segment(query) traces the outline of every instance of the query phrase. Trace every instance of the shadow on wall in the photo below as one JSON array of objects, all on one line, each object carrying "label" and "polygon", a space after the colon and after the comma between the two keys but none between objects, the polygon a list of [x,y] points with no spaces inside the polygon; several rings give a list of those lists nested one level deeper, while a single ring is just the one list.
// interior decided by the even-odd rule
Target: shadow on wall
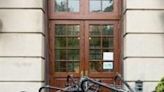
[{"label": "shadow on wall", "polygon": [[0,21],[0,32],[2,32],[3,24],[1,18]]},{"label": "shadow on wall", "polygon": [[[160,12],[162,12],[160,16],[160,19],[161,23],[163,30],[162,28],[162,33],[164,33],[164,12],[162,11]],[[164,0],[160,1],[162,2],[159,2],[159,5],[164,5]],[[164,39],[163,37],[162,41],[163,39],[162,43],[163,41],[162,45],[163,45],[162,47],[164,48]],[[164,35],[163,34],[163,36],[164,36]],[[163,50],[163,52],[164,52],[164,51]],[[164,78],[164,75],[163,76]]]},{"label": "shadow on wall", "polygon": [[161,12],[160,18],[163,29],[162,31],[164,32],[164,11],[162,14]]}]

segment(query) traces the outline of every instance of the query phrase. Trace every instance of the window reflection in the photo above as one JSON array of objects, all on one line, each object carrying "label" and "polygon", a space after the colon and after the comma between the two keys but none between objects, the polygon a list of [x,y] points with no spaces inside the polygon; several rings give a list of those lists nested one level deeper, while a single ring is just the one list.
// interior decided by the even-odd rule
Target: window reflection
[{"label": "window reflection", "polygon": [[56,25],[55,26],[55,34],[58,35],[66,35],[66,25],[62,24],[58,24]]},{"label": "window reflection", "polygon": [[100,12],[101,10],[101,1],[97,0],[90,0],[90,12]]},{"label": "window reflection", "polygon": [[55,11],[58,12],[79,12],[80,2],[79,0],[55,0]]},{"label": "window reflection", "polygon": [[100,29],[99,25],[90,25],[90,35],[100,35]]},{"label": "window reflection", "polygon": [[107,12],[112,12],[113,8],[113,0],[103,0],[102,3],[102,11]]},{"label": "window reflection", "polygon": [[57,48],[60,47],[66,47],[66,38],[64,37],[58,37],[57,36],[56,41],[55,43]]},{"label": "window reflection", "polygon": [[79,0],[69,0],[68,5],[68,11],[75,12],[79,12]]},{"label": "window reflection", "polygon": [[96,48],[101,46],[101,38],[93,37],[91,37],[90,40],[90,47],[92,48]]},{"label": "window reflection", "polygon": [[103,70],[103,63],[100,61],[94,61],[90,62],[90,70],[93,72],[102,72]]},{"label": "window reflection", "polygon": [[113,29],[114,31],[113,25],[105,25],[103,26],[102,35],[113,35]]},{"label": "window reflection", "polygon": [[112,12],[113,10],[113,0],[90,0],[89,4],[90,2],[89,6],[90,4],[89,8],[90,6],[90,12]]},{"label": "window reflection", "polygon": [[77,37],[73,37],[75,38],[72,37],[71,38],[67,38],[68,47],[73,47],[71,48],[76,47],[76,48],[79,47],[79,41]]},{"label": "window reflection", "polygon": [[79,35],[80,31],[80,26],[78,25],[68,25],[66,29],[64,30],[67,30],[67,35]]},{"label": "window reflection", "polygon": [[55,71],[58,72],[79,72],[80,58],[80,48],[79,50],[80,43],[78,37],[79,39],[80,33],[79,35],[80,31],[80,25],[76,24],[56,24],[55,27],[55,60],[56,58],[55,65]]},{"label": "window reflection", "polygon": [[105,37],[103,39],[103,47],[113,47],[113,38],[109,38]]},{"label": "window reflection", "polygon": [[79,54],[80,53],[79,50],[68,50],[68,55],[67,53],[68,57],[68,60],[79,60],[80,59]]},{"label": "window reflection", "polygon": [[57,60],[66,60],[66,50],[56,50],[56,55],[55,53],[56,59]]},{"label": "window reflection", "polygon": [[101,50],[90,50],[90,60],[102,60],[102,55]]},{"label": "window reflection", "polygon": [[[89,67],[91,72],[106,72],[113,71],[112,69],[108,69],[104,68],[103,63],[104,65],[105,60],[103,60],[103,53],[106,52],[115,52],[113,51],[114,49],[114,36],[113,38],[114,34],[113,35],[114,31],[113,25],[109,24],[92,24],[88,27],[90,27],[89,34],[89,55],[90,67]],[[112,62],[114,61],[109,61]]]}]

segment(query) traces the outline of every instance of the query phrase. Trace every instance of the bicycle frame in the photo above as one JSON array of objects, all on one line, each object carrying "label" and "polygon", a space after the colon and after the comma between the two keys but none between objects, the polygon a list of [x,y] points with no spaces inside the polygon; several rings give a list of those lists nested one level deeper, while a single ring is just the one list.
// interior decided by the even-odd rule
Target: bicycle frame
[{"label": "bicycle frame", "polygon": [[[116,87],[116,85],[114,86],[110,85],[106,83],[100,82],[102,81],[97,81],[88,77],[83,77],[79,80],[81,81],[77,83],[75,80],[72,75],[68,75],[67,78],[67,83],[68,83],[67,87],[62,88],[58,87],[49,86],[49,85],[41,87],[39,90],[39,92],[40,92],[44,89],[49,89],[58,90],[55,92],[88,92],[88,89],[95,85],[97,85],[97,88],[96,89],[92,89],[93,92],[98,92],[99,88],[102,87],[106,88],[115,92],[134,92],[130,86],[124,81],[120,74],[116,74],[118,75],[114,78],[114,82],[115,81],[118,79],[127,87],[129,91],[125,90],[126,89]],[[85,85],[87,83],[91,83],[93,84],[88,87]]]}]

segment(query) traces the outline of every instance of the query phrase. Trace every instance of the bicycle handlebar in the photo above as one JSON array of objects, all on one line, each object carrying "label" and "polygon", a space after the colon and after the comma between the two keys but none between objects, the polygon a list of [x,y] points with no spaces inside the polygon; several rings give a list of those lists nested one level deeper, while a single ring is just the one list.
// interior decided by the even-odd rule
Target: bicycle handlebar
[{"label": "bicycle handlebar", "polygon": [[82,92],[85,92],[84,87],[85,86],[83,86],[85,82],[89,81],[90,82],[98,85],[112,90],[119,92],[125,92],[125,90],[119,89],[111,86],[107,84],[96,81],[87,77],[83,79],[82,78],[80,86],[82,90]]}]

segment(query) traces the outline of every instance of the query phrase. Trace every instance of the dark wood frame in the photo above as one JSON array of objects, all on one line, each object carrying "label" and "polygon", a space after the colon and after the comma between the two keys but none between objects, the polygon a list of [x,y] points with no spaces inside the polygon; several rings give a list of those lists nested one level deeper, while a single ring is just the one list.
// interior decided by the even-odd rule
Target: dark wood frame
[{"label": "dark wood frame", "polygon": [[[80,50],[80,57],[81,55],[80,61],[86,61],[84,62],[80,62],[80,66],[81,64],[80,69],[81,70],[83,70],[82,67],[83,67],[88,70],[89,70],[88,67],[89,67],[88,62],[89,52],[88,54],[89,47],[88,47],[89,42],[87,38],[89,38],[88,32],[89,30],[89,25],[92,24],[110,24],[114,26],[114,58],[115,62],[114,60],[114,65],[119,65],[119,60],[120,62],[119,56],[120,52],[118,48],[119,48],[119,44],[116,42],[119,42],[119,30],[117,29],[118,25],[117,26],[118,22],[116,21],[73,21],[67,20],[61,21],[57,20],[59,21],[51,21],[50,24],[49,39],[50,43],[49,47],[50,45],[50,71],[51,77],[64,77],[68,75],[69,74],[60,73],[58,72],[54,74],[54,65],[55,67],[54,63],[55,59],[54,51],[55,51],[54,47],[54,43],[55,39],[54,36],[55,24],[79,24],[80,26],[80,30],[85,30],[85,32],[81,32],[80,35],[80,48],[86,48],[82,50]],[[104,72],[98,74],[98,76],[96,76],[94,75],[98,73],[96,72],[89,73],[89,76],[92,77],[102,77],[107,75],[111,75],[107,77],[112,77],[114,76],[114,72],[119,72],[119,67],[114,67],[114,71],[108,73]],[[75,77],[79,77],[81,71],[79,71],[79,75],[78,73],[70,72],[69,73],[74,75]],[[84,56],[84,55],[87,55],[85,59]],[[83,45],[85,41],[85,44],[86,42],[85,46]],[[85,26],[85,29],[82,28]],[[84,50],[86,51],[83,51]],[[58,75],[60,76],[57,76]]]},{"label": "dark wood frame", "polygon": [[[119,54],[120,54],[117,48],[119,48],[119,45],[116,43],[119,42],[119,30],[117,29],[118,25],[117,26],[118,22],[116,21],[86,21],[85,26],[85,31],[88,31],[86,32],[85,33],[85,38],[89,38],[89,34],[88,36],[89,32],[88,33],[89,29],[89,25],[92,24],[110,24],[114,26],[114,36],[113,34],[114,38],[114,66],[115,65],[119,65],[120,60],[119,59]],[[100,72],[102,73],[98,72],[100,73],[96,72],[90,72],[88,76],[93,77],[103,77],[109,75],[108,77],[114,77],[115,73],[114,75],[114,72],[120,72],[118,68],[118,67],[113,66],[115,67],[114,68],[113,70],[115,71],[110,72],[106,73],[108,72]],[[89,45],[89,40],[85,39],[85,44],[86,42],[85,46],[86,50],[85,48],[85,55],[89,55],[89,51],[88,53],[89,48],[88,45],[89,47],[88,43]],[[85,61],[86,61],[85,64],[87,67],[84,67],[88,70],[89,70],[88,67],[89,67],[88,63],[89,65],[88,57],[90,56],[86,56]]]},{"label": "dark wood frame", "polygon": [[[63,78],[68,74],[65,74],[59,73],[55,75],[54,73],[54,59],[55,61],[54,52],[54,31],[54,24],[62,23],[64,24],[74,23],[72,24],[78,23],[85,28],[84,30],[88,30],[88,28],[86,26],[91,23],[91,24],[100,23],[111,23],[115,25],[114,30],[115,28],[116,32],[114,32],[115,38],[115,42],[117,43],[114,43],[116,49],[114,49],[115,55],[115,64],[113,65],[118,65],[118,67],[116,67],[115,71],[107,73],[102,73],[97,76],[96,77],[100,78],[106,75],[106,74],[111,76],[108,76],[108,81],[112,82],[112,79],[116,72],[120,72],[121,74],[121,65],[122,67],[121,58],[121,26],[120,22],[121,16],[122,0],[115,0],[114,5],[114,10],[113,12],[95,13],[89,13],[89,4],[89,0],[81,0],[80,7],[80,12],[78,13],[70,13],[66,12],[55,14],[54,5],[54,0],[48,0],[48,10],[49,28],[48,32],[49,36],[49,64],[48,68],[49,72],[48,74],[49,84],[52,85],[54,84],[55,77],[59,78]],[[85,54],[89,55],[86,51],[80,52],[80,53],[83,57],[80,58],[80,60],[86,59],[84,60],[87,61],[88,59],[89,58],[84,58],[84,55]],[[82,76],[79,74],[73,73],[75,77],[77,77]],[[94,77],[95,73],[94,72],[89,75],[90,77]],[[85,35],[86,38],[87,36],[84,34],[81,34],[81,39],[83,39],[84,35]],[[85,66],[80,66],[80,68],[84,67],[87,69],[88,69],[87,65]],[[88,62],[82,62],[82,65],[84,65]],[[81,44],[85,44],[83,40]],[[82,52],[86,52],[87,53],[84,53]],[[58,75],[60,76],[56,76],[56,75]],[[86,22],[84,23],[81,22]],[[87,9],[88,11],[86,11]],[[93,19],[93,23],[92,21]],[[84,29],[80,29],[82,30]],[[85,47],[87,47],[86,45]],[[82,46],[81,48],[83,48]],[[104,80],[106,80],[105,78]],[[68,22],[69,20],[69,23]]]},{"label": "dark wood frame", "polygon": [[[48,1],[49,7],[49,19],[110,19],[114,20],[116,19],[120,19],[120,6],[121,0],[114,0],[114,10],[111,12],[97,12],[99,13],[93,12],[89,12],[89,4],[89,0],[80,0],[80,12],[58,12],[56,13],[54,9],[55,5],[55,1],[54,3],[55,0],[50,0]],[[86,11],[87,9],[88,11]]]},{"label": "dark wood frame", "polygon": [[[55,39],[54,36],[55,32],[54,34],[55,30],[55,24],[80,24],[78,25],[82,26],[84,25],[80,22],[82,21],[73,21],[65,20],[63,21],[50,21],[50,26],[49,35],[50,47],[49,45],[50,51],[49,50],[50,54],[49,52],[50,56],[50,67],[49,65],[50,69],[50,73],[51,75],[49,76],[54,77],[64,77],[68,75],[69,74],[73,74],[75,77],[79,77],[80,75],[79,74],[74,72],[70,72],[67,74],[58,72],[57,71],[54,75],[54,69],[55,71],[54,67],[55,65],[54,64],[55,58],[55,54],[54,50],[55,52],[54,43]],[[83,38],[82,33],[80,33],[80,40],[81,44],[80,42],[80,48],[84,48],[82,46],[83,43],[84,45],[83,41],[81,41]],[[83,55],[83,51],[80,51],[80,55]],[[83,30],[83,27],[80,27],[80,30]],[[81,61],[84,59],[81,57],[80,60]],[[80,69],[81,71],[81,67],[83,66],[80,66]],[[83,64],[80,63],[80,65],[83,65]],[[60,75],[58,76],[55,75]]]}]

